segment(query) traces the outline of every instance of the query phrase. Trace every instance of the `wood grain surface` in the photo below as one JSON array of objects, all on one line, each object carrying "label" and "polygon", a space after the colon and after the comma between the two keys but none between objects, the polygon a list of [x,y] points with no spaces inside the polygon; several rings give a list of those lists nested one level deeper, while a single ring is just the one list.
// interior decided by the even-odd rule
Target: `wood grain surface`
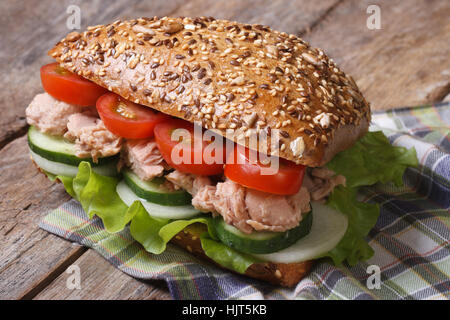
[{"label": "wood grain surface", "polygon": [[[407,1],[399,0],[383,1],[363,0],[345,1],[338,6],[310,33],[304,36],[311,44],[323,48],[345,71],[353,76],[367,100],[371,102],[372,109],[379,110],[405,106],[411,106],[440,101],[450,92],[450,1],[428,0]],[[365,23],[368,16],[365,13],[368,6],[377,2],[380,6],[381,30],[369,30]]]},{"label": "wood grain surface", "polygon": [[108,261],[98,255],[95,251],[89,250],[72,264],[80,268],[80,289],[69,289],[66,282],[70,280],[71,273],[63,272],[48,286],[33,298],[37,300],[60,299],[78,300],[81,299],[97,299],[101,300],[112,299],[150,299],[167,300],[172,298],[165,288],[165,283],[161,282],[152,282],[150,286],[146,282],[138,281],[123,273],[110,264]]},{"label": "wood grain surface", "polygon": [[[321,47],[347,72],[353,76],[374,109],[381,109],[440,101],[450,92],[450,34],[450,1],[412,0],[408,1],[392,0],[380,1],[334,0],[313,1],[301,0],[220,1],[210,0],[167,0],[149,1],[127,0],[105,1],[74,1],[28,0],[28,1],[0,1],[0,39],[0,66],[4,74],[0,81],[0,299],[170,299],[164,283],[138,281],[120,272],[93,251],[70,243],[38,228],[39,221],[49,210],[55,208],[69,199],[62,186],[49,181],[33,167],[28,157],[25,134],[27,128],[24,111],[35,94],[42,91],[39,75],[40,66],[52,60],[45,53],[61,38],[70,31],[66,28],[67,8],[71,3],[81,8],[81,30],[90,25],[107,23],[120,18],[125,19],[143,16],[210,16],[244,22],[266,24],[275,29],[302,36],[314,46]],[[77,264],[82,271],[82,290],[69,290],[66,286],[66,267]],[[366,25],[368,4],[378,4],[381,9],[381,30],[369,30]]]},{"label": "wood grain surface", "polygon": [[32,165],[28,154],[26,138],[22,137],[9,144],[0,151],[0,166],[1,170],[0,181],[0,299],[14,299],[29,296],[32,289],[37,286],[42,286],[52,274],[53,270],[57,269],[67,261],[75,258],[86,250],[81,247],[76,247],[66,241],[39,229],[38,224],[44,213],[56,207],[70,199],[61,185],[52,183]]}]

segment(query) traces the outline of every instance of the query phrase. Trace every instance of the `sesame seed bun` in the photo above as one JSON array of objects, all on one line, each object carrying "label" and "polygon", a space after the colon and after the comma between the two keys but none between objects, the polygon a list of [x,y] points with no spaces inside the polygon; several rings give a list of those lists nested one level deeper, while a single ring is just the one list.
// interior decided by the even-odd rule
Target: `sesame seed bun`
[{"label": "sesame seed bun", "polygon": [[[266,26],[245,24],[210,18],[159,18],[155,17],[124,21],[117,21],[111,24],[89,27],[87,31],[80,33],[72,32],[63,39],[49,52],[63,67],[88,79],[129,100],[158,110],[164,113],[193,122],[200,122],[204,128],[213,129],[222,135],[250,148],[249,138],[252,134],[262,132],[279,135],[280,143],[278,148],[259,150],[311,167],[320,166],[332,159],[334,155],[351,146],[368,130],[371,114],[369,105],[362,95],[352,78],[344,74],[322,50],[310,47],[308,43],[295,36],[272,30]],[[234,129],[234,134],[227,134],[226,129]]]}]

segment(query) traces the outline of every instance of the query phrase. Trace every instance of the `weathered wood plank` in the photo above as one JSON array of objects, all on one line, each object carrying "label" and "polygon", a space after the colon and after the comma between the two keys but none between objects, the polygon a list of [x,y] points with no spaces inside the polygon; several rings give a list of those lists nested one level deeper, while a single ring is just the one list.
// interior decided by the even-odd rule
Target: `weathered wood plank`
[{"label": "weathered wood plank", "polygon": [[269,25],[273,29],[293,34],[297,34],[303,32],[315,24],[319,21],[342,0],[323,0],[319,1],[297,0],[264,0],[252,1],[230,0],[221,1],[213,0],[192,0],[180,6],[173,13],[174,16],[212,16],[218,19],[224,19],[246,23]]},{"label": "weathered wood plank", "polygon": [[38,228],[39,221],[44,214],[51,209],[56,207],[69,199],[61,185],[53,184],[32,165],[28,153],[26,139],[20,138],[9,144],[0,151],[0,293],[0,299],[14,299],[22,297],[33,287],[45,280],[53,269],[72,256],[79,255],[82,248],[72,246],[71,244]]},{"label": "weathered wood plank", "polygon": [[[450,1],[413,0],[409,1],[394,0],[390,1],[350,0],[337,5],[325,20],[303,37],[314,46],[323,48],[338,64],[345,71],[352,75],[374,109],[378,110],[398,106],[415,105],[443,100],[450,90],[450,21],[449,17]],[[381,30],[369,30],[365,24],[369,14],[365,13],[370,4],[378,4],[381,10]]]},{"label": "weathered wood plank", "polygon": [[152,281],[150,286],[148,283],[134,279],[120,271],[113,266],[94,251],[90,250],[72,264],[80,269],[80,289],[71,289],[67,287],[67,282],[72,273],[63,272],[47,287],[38,294],[34,299],[42,300],[49,299],[66,299],[70,300],[77,299],[126,300],[131,299],[135,300],[148,299],[166,300],[171,299],[164,282],[158,282]]},{"label": "weathered wood plank", "polygon": [[[80,246],[73,245],[69,246],[62,240],[51,234],[45,234],[43,238],[36,242],[34,246],[27,251],[23,252],[20,259],[16,259],[8,265],[9,270],[14,270],[14,276],[11,275],[6,268],[2,275],[8,277],[8,280],[15,280],[8,283],[14,289],[21,288],[17,296],[10,296],[10,291],[6,297],[9,299],[23,299],[27,300],[32,298],[46,287],[70,265],[74,261],[86,252],[87,248]],[[28,279],[32,274],[32,281],[26,282],[21,282],[25,279]],[[43,253],[50,249],[52,254]],[[27,262],[39,262],[37,264]],[[16,271],[21,271],[20,274]]]}]

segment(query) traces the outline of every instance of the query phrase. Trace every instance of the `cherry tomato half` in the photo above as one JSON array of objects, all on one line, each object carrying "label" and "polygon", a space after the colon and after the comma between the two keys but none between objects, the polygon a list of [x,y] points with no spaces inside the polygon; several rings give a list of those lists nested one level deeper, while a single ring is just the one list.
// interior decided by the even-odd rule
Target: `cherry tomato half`
[{"label": "cherry tomato half", "polygon": [[[156,142],[161,153],[166,162],[174,168],[182,172],[190,173],[198,175],[214,175],[223,173],[223,166],[225,162],[225,148],[221,137],[215,143],[215,140],[209,142],[202,138],[203,134],[197,138],[194,131],[194,124],[180,119],[170,119],[170,120],[157,124],[154,130]],[[178,129],[184,129],[186,130],[174,132]],[[201,141],[193,141],[196,139],[201,139]],[[179,133],[178,138],[174,135]],[[201,127],[199,131],[201,134]]]},{"label": "cherry tomato half", "polygon": [[[234,152],[228,155],[224,171],[225,176],[231,180],[244,186],[253,189],[269,193],[281,195],[289,195],[296,194],[300,189],[302,184],[305,171],[305,166],[296,164],[290,161],[281,158],[277,158],[279,167],[262,164],[259,160],[259,154],[255,151],[250,150],[244,147],[236,145]],[[264,169],[267,169],[266,174],[262,174]]]},{"label": "cherry tomato half", "polygon": [[156,124],[170,118],[168,115],[152,110],[151,108],[139,105],[124,99],[116,94],[110,92],[103,95],[98,99],[96,104],[97,110],[102,120],[109,131],[121,137],[132,139],[139,139],[152,137],[154,128]]},{"label": "cherry tomato half", "polygon": [[96,100],[108,90],[92,82],[59,66],[59,63],[51,63],[41,67],[40,71],[42,84],[45,91],[56,99],[71,104],[82,106],[95,106]]}]

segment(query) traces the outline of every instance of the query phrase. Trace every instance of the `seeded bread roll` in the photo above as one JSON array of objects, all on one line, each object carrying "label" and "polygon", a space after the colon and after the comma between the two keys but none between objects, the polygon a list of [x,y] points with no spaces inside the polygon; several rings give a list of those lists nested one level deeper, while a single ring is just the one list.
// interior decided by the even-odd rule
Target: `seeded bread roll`
[{"label": "seeded bread roll", "polygon": [[[344,74],[322,50],[310,47],[308,43],[293,35],[275,31],[265,26],[244,24],[210,18],[159,18],[155,17],[124,21],[117,21],[111,24],[94,26],[82,33],[72,32],[63,39],[49,52],[63,67],[88,79],[127,99],[189,121],[201,123],[204,128],[213,129],[222,135],[248,147],[311,167],[323,165],[339,152],[349,147],[367,131],[371,116],[369,105],[360,92],[352,78]],[[261,147],[251,145],[249,137],[261,132],[280,139],[279,147],[270,146],[270,139]],[[232,129],[233,133],[226,133],[227,129]]]}]

